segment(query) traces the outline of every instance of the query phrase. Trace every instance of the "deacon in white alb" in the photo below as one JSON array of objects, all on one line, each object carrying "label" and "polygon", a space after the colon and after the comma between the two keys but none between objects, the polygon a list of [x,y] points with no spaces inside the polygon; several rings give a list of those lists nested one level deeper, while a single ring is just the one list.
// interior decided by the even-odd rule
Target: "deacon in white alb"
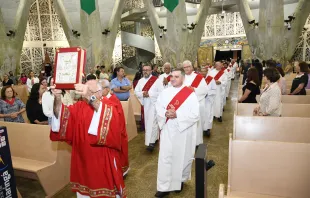
[{"label": "deacon in white alb", "polygon": [[194,156],[196,143],[196,137],[197,123],[199,119],[199,103],[196,94],[188,87],[183,85],[184,77],[185,74],[183,68],[179,68],[172,71],[171,84],[173,86],[166,88],[159,96],[156,105],[158,123],[161,130],[160,137],[160,146],[157,179],[157,192],[155,197],[165,197],[172,191],[180,192],[183,186],[183,182],[189,180],[191,176],[191,167]]},{"label": "deacon in white alb", "polygon": [[203,126],[204,135],[209,137],[212,127],[213,123],[214,107],[214,103],[216,94],[216,90],[217,86],[215,81],[213,77],[209,76],[208,73],[212,70],[207,68],[201,68],[201,73],[204,77],[208,86],[208,93],[205,99],[205,110],[204,117],[205,115]]},{"label": "deacon in white alb", "polygon": [[135,94],[139,100],[144,110],[145,135],[145,145],[147,146],[147,150],[152,151],[154,150],[156,139],[157,141],[158,137],[159,130],[156,117],[155,104],[157,100],[159,93],[163,90],[163,86],[161,82],[159,81],[157,77],[151,75],[152,69],[152,67],[148,65],[144,65],[143,68],[143,78],[141,78],[138,82],[137,86],[135,88]]},{"label": "deacon in white alb", "polygon": [[231,60],[232,70],[232,80],[234,80],[234,78],[235,78],[238,67],[238,64],[235,59],[233,59]]},{"label": "deacon in white alb", "polygon": [[231,67],[229,67],[227,62],[224,62],[223,64],[225,71],[226,76],[227,74],[227,84],[225,88],[225,94],[223,100],[224,104],[223,102],[224,107],[226,104],[226,99],[229,95],[230,87],[231,87],[232,71]]},{"label": "deacon in white alb", "polygon": [[216,91],[215,101],[214,106],[214,117],[216,117],[220,123],[221,121],[222,123],[223,105],[223,97],[225,96],[227,80],[227,76],[225,73],[223,66],[221,62],[216,62],[215,65],[215,69],[211,70],[208,75],[214,78],[215,81],[217,86]]},{"label": "deacon in white alb", "polygon": [[200,116],[200,118],[198,124],[197,132],[196,145],[202,144],[203,142],[203,131],[202,127],[204,119],[205,105],[205,96],[207,95],[208,89],[206,82],[203,77],[203,76],[194,72],[194,69],[191,62],[187,60],[183,62],[183,66],[185,73],[185,78],[184,85],[189,87],[190,88],[195,92],[199,102]]},{"label": "deacon in white alb", "polygon": [[168,63],[166,63],[163,65],[164,73],[160,75],[158,80],[163,83],[164,88],[168,88],[171,77],[171,64],[167,62]]}]

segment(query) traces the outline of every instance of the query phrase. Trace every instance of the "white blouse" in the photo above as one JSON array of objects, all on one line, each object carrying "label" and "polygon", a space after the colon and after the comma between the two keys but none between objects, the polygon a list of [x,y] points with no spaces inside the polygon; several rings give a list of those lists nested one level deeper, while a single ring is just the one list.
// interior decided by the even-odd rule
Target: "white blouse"
[{"label": "white blouse", "polygon": [[37,83],[39,83],[39,78],[35,77],[33,78],[33,82],[32,84],[32,80],[28,78],[27,77],[27,81],[26,84],[29,92],[31,92],[32,86]]},{"label": "white blouse", "polygon": [[279,83],[274,83],[269,86],[266,87],[263,91],[260,97],[259,105],[260,107],[260,112],[271,116],[275,116],[277,117],[281,116],[282,108],[282,104],[281,99],[282,95],[281,94],[281,90],[278,84]]}]

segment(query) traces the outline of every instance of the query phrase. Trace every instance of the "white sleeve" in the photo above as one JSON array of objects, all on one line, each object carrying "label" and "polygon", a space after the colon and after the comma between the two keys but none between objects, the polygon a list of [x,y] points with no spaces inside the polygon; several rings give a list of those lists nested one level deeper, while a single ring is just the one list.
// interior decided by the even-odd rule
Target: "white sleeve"
[{"label": "white sleeve", "polygon": [[53,109],[54,97],[50,95],[50,92],[49,91],[45,92],[42,96],[42,109],[45,116],[50,118],[53,117]]},{"label": "white sleeve", "polygon": [[134,92],[141,104],[143,105],[143,92],[141,86],[141,82],[139,79],[137,86],[135,88]]},{"label": "white sleeve", "polygon": [[102,109],[102,103],[101,101],[100,106],[97,112],[95,110],[91,121],[91,122],[90,126],[88,130],[88,134],[94,135],[97,136],[98,128],[100,120],[100,117]]},{"label": "white sleeve", "polygon": [[[58,117],[57,119],[53,113],[51,124],[51,130],[54,132],[59,132],[60,126],[60,117],[59,115],[59,119]],[[61,113],[61,109],[60,108],[59,114],[60,116],[61,115],[62,111]]]}]

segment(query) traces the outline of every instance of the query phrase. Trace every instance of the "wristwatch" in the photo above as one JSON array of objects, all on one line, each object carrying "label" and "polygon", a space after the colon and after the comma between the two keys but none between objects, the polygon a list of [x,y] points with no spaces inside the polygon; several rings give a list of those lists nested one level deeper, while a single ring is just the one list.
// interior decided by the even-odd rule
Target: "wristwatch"
[{"label": "wristwatch", "polygon": [[90,95],[89,103],[92,103],[97,100],[96,96],[92,95],[91,97]]}]

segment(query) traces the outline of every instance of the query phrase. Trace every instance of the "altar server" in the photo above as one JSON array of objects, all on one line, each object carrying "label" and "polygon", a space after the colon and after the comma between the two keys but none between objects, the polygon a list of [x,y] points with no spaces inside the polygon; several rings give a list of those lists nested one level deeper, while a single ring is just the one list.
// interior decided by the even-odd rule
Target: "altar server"
[{"label": "altar server", "polygon": [[155,197],[164,197],[173,191],[180,192],[183,187],[183,183],[190,179],[192,162],[194,157],[196,142],[197,123],[199,119],[199,105],[197,97],[193,90],[183,84],[185,76],[184,70],[181,67],[180,69],[176,69],[172,72],[171,83],[172,87],[169,87],[162,92],[159,96],[156,104],[156,108],[158,123],[161,130],[160,137],[160,147],[158,163],[157,184],[157,192]]},{"label": "altar server", "polygon": [[135,94],[139,100],[143,108],[144,113],[145,133],[145,145],[147,146],[147,150],[152,151],[153,151],[155,147],[155,143],[158,138],[159,133],[158,135],[159,130],[157,121],[156,117],[155,106],[159,93],[163,90],[163,86],[162,82],[159,81],[157,77],[151,75],[152,70],[151,66],[147,65],[143,65],[143,78],[140,79],[136,87],[135,88]]},{"label": "altar server", "polygon": [[207,95],[208,89],[206,82],[201,74],[194,73],[194,69],[191,62],[187,60],[183,62],[183,68],[185,72],[185,78],[184,85],[187,86],[194,91],[198,99],[199,105],[200,114],[200,118],[198,124],[197,132],[196,145],[203,143],[203,131],[202,127],[205,116],[204,117],[205,107],[205,96]]},{"label": "altar server", "polygon": [[215,69],[211,70],[208,75],[209,76],[213,77],[216,83],[216,93],[214,107],[214,117],[216,117],[220,123],[221,121],[222,123],[223,105],[223,99],[225,95],[227,80],[227,75],[226,75],[221,62],[216,62],[215,65]]}]

